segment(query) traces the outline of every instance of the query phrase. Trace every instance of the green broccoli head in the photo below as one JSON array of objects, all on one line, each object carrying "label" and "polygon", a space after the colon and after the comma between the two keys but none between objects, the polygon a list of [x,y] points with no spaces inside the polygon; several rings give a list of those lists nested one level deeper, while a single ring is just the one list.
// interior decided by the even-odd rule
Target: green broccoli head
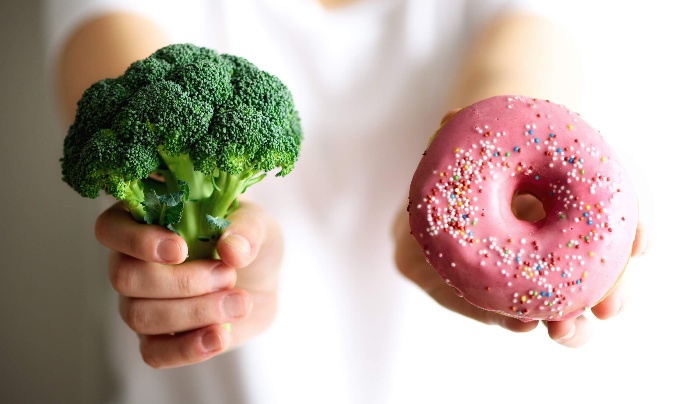
[{"label": "green broccoli head", "polygon": [[[125,201],[136,219],[151,223],[157,215],[150,210],[157,195],[163,200],[173,195],[181,196],[181,215],[175,223],[155,222],[177,231],[190,243],[212,241],[221,230],[221,219],[237,207],[237,196],[274,169],[279,177],[289,174],[298,158],[303,133],[290,91],[278,78],[262,70],[243,58],[188,44],[175,44],[160,49],[145,59],[134,62],[121,77],[99,80],[87,89],[78,103],[76,117],[65,138],[62,165],[63,180],[82,196],[94,198],[103,192]],[[212,255],[208,246],[200,256]]]}]

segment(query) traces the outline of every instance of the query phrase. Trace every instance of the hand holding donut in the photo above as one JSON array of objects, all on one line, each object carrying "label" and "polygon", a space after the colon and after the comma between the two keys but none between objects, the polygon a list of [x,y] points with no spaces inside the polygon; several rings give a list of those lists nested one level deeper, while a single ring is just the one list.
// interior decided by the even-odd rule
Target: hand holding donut
[{"label": "hand holding donut", "polygon": [[229,218],[232,222],[218,242],[217,251],[222,260],[195,260],[183,262],[187,255],[187,245],[178,235],[162,227],[142,224],[135,222],[121,202],[104,211],[97,220],[95,230],[98,241],[112,250],[109,262],[109,274],[112,285],[119,295],[119,311],[125,323],[139,335],[141,356],[148,365],[155,368],[169,368],[197,363],[234,348],[266,329],[275,316],[277,299],[277,281],[282,252],[282,236],[275,222],[257,206],[244,202]]},{"label": "hand holding donut", "polygon": [[645,238],[638,221],[637,203],[632,184],[614,152],[580,116],[557,104],[518,96],[501,96],[486,99],[456,113],[450,112],[418,165],[410,189],[408,212],[400,215],[396,223],[397,261],[400,270],[444,306],[484,323],[497,324],[514,331],[530,331],[540,319],[548,325],[550,337],[568,346],[579,346],[589,338],[583,313],[590,309],[598,318],[607,318],[619,311],[622,297],[618,285],[630,255],[639,255],[644,251]]}]

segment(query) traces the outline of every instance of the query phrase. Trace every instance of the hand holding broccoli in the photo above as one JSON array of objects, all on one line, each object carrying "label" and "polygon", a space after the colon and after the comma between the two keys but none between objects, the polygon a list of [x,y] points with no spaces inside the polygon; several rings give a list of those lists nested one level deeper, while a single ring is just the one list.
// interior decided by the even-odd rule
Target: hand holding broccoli
[{"label": "hand holding broccoli", "polygon": [[272,170],[279,169],[277,176],[284,176],[291,171],[298,157],[302,136],[299,118],[290,92],[279,79],[259,69],[245,59],[186,44],[175,44],[160,49],[147,58],[133,63],[122,76],[98,81],[86,90],[79,102],[76,117],[65,138],[62,171],[64,181],[84,197],[96,198],[102,191],[125,202],[134,218],[141,222],[160,225],[180,234],[189,245],[189,259],[212,258],[216,240],[228,224],[226,218],[237,206],[238,196]]},{"label": "hand holding broccoli", "polygon": [[178,235],[160,226],[151,226],[135,222],[121,201],[104,212],[97,220],[95,230],[98,241],[111,250],[108,267],[111,284],[119,295],[119,312],[124,322],[139,335],[139,349],[145,363],[156,368],[169,368],[197,363],[239,346],[265,330],[271,323],[276,313],[278,277],[283,247],[282,235],[276,223],[261,208],[244,201],[229,217],[231,222],[218,241],[217,248],[220,260],[211,259],[184,261],[188,247]]},{"label": "hand holding broccoli", "polygon": [[275,222],[254,204],[239,202],[238,196],[274,169],[280,177],[290,172],[297,160],[302,137],[298,114],[289,91],[278,79],[241,58],[186,44],[176,44],[160,49],[147,58],[133,63],[122,76],[98,81],[85,91],[65,140],[62,167],[63,180],[84,197],[95,198],[103,192],[122,201],[100,215],[95,226],[97,240],[112,250],[109,266],[110,281],[120,296],[119,312],[126,324],[140,335],[140,349],[145,362],[154,367],[174,367],[200,362],[238,345],[265,329],[274,318],[277,296],[277,276],[282,256],[282,236]]}]

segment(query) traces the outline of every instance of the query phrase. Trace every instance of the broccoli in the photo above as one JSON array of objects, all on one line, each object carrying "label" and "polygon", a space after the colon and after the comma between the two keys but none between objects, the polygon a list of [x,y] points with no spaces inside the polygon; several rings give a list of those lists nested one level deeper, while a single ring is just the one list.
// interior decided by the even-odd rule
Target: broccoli
[{"label": "broccoli", "polygon": [[61,159],[62,179],[83,197],[96,198],[103,192],[125,202],[135,220],[166,227],[182,236],[189,246],[189,259],[214,258],[216,241],[228,224],[226,218],[238,205],[238,197],[250,186],[262,180],[269,171],[279,169],[276,176],[284,176],[292,170],[298,157],[302,135],[299,116],[288,88],[276,77],[258,68],[246,59],[190,44],[175,44],[161,48],[145,59],[134,62],[121,76],[97,81],[84,92],[78,103],[74,121],[68,130]]}]

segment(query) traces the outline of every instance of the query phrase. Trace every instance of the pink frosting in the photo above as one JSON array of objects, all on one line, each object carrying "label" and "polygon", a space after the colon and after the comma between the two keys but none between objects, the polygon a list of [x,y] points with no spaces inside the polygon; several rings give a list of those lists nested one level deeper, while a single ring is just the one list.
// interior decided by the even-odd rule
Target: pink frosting
[{"label": "pink frosting", "polygon": [[[578,316],[604,298],[618,281],[629,259],[638,219],[636,195],[631,181],[614,152],[595,129],[565,107],[548,101],[519,96],[499,96],[484,100],[462,110],[440,128],[420,162],[412,180],[409,197],[410,227],[427,260],[455,291],[477,307],[526,320],[563,320]],[[510,209],[514,193],[529,193],[541,201],[546,214],[544,219],[533,222],[518,219]]]}]

